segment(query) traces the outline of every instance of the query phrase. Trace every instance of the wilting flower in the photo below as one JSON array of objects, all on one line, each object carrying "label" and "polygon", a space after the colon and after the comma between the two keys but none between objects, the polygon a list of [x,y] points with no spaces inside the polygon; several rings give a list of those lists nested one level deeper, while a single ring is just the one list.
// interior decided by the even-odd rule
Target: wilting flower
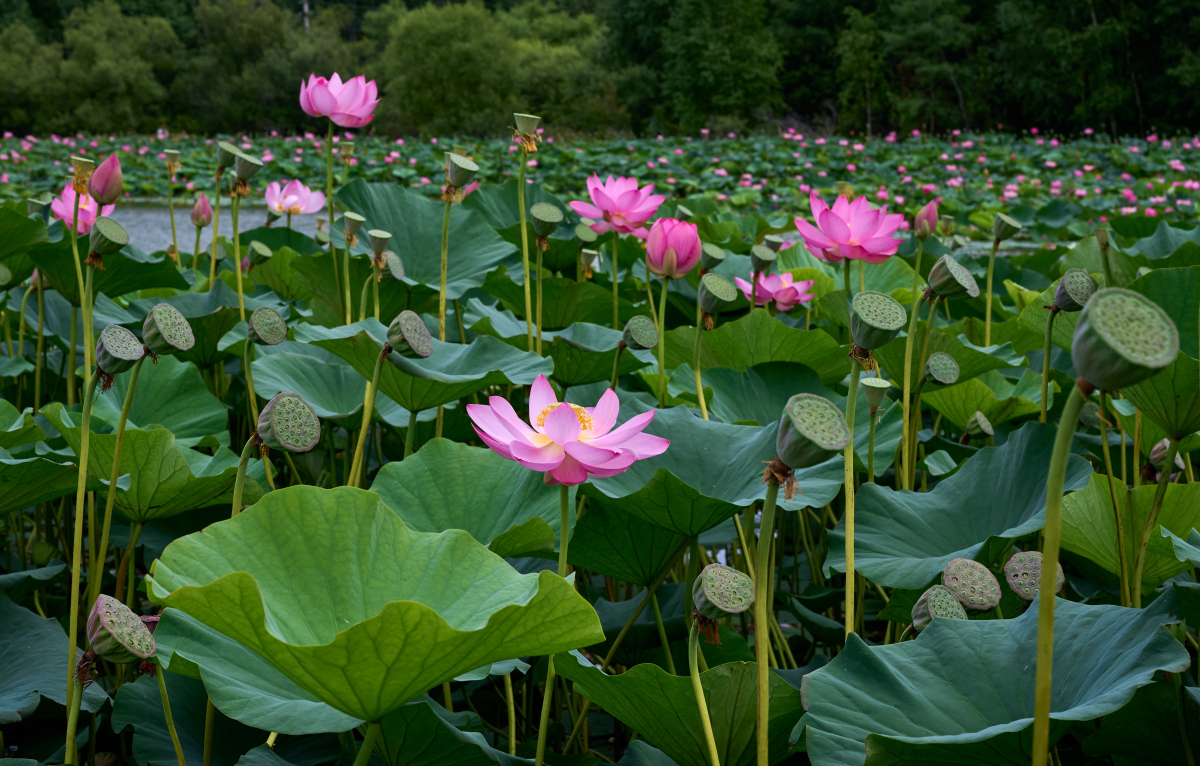
[{"label": "wilting flower", "polygon": [[[76,233],[81,234],[89,234],[97,217],[110,215],[115,208],[112,204],[101,206],[88,194],[79,195],[79,206]],[[73,219],[76,193],[70,184],[67,184],[58,198],[52,201],[51,206],[52,211],[56,218],[63,222],[64,227],[69,228]]]},{"label": "wilting flower", "polygon": [[653,195],[654,184],[639,188],[636,179],[621,177],[614,179],[611,175],[603,184],[596,174],[586,180],[592,203],[573,201],[568,204],[580,215],[596,221],[590,228],[597,233],[604,233],[613,230],[645,239],[650,233],[643,225],[655,212],[665,199],[665,195]]},{"label": "wilting flower", "polygon": [[913,231],[915,236],[923,240],[931,236],[936,229],[938,222],[938,211],[936,200],[928,203],[919,210],[914,219]]},{"label": "wilting flower", "polygon": [[676,279],[683,277],[694,268],[700,260],[702,249],[696,225],[683,221],[663,218],[656,221],[650,231],[646,245],[646,264],[650,272],[661,277]]},{"label": "wilting flower", "polygon": [[100,164],[90,177],[88,187],[89,195],[102,205],[112,205],[120,198],[123,185],[123,176],[121,166],[117,156],[113,154]]},{"label": "wilting flower", "polygon": [[195,227],[205,227],[211,223],[213,218],[213,212],[210,204],[205,194],[201,193],[195,203],[191,213],[191,221]]},{"label": "wilting flower", "polygon": [[846,258],[864,260],[869,263],[881,263],[896,252],[901,240],[891,236],[903,221],[903,214],[886,215],[886,206],[878,210],[872,209],[866,197],[859,197],[851,203],[843,196],[839,196],[832,209],[816,193],[810,199],[812,214],[817,227],[798,217],[795,221],[809,251],[815,256],[833,264]]},{"label": "wilting flower", "polygon": [[301,108],[307,114],[315,117],[326,116],[339,126],[349,128],[359,128],[371,122],[374,116],[373,112],[379,101],[375,80],[367,82],[362,74],[343,83],[339,75],[335,73],[328,79],[311,74],[307,83],[302,81],[299,98]]},{"label": "wilting flower", "polygon": [[467,411],[480,438],[500,455],[533,470],[544,471],[544,482],[549,485],[561,484],[577,485],[593,477],[609,477],[625,471],[636,461],[662,454],[670,444],[668,440],[641,432],[654,418],[654,410],[638,415],[613,430],[619,410],[619,401],[615,391],[607,390],[594,408],[559,402],[546,377],[539,375],[532,386],[530,396],[529,424],[522,420],[507,400],[497,396],[490,397],[488,405],[467,405]]},{"label": "wilting flower", "polygon": [[326,197],[323,192],[314,192],[297,179],[289,182],[281,188],[279,182],[275,181],[268,184],[265,194],[265,200],[269,208],[281,214],[303,215],[319,212],[325,207]]},{"label": "wilting flower", "polygon": [[[754,302],[757,305],[765,305],[774,301],[778,310],[787,312],[798,303],[807,303],[817,296],[814,294],[807,291],[815,284],[815,280],[794,281],[794,276],[789,272],[778,274],[767,274],[759,272]],[[751,283],[735,277],[734,281],[747,299],[751,300]]]}]

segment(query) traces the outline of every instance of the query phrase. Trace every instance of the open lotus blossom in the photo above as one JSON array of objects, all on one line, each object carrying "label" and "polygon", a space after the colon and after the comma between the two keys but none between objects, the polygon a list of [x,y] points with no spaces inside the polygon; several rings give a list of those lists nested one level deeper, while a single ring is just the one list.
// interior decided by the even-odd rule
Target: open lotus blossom
[{"label": "open lotus blossom", "polygon": [[665,195],[653,195],[654,184],[639,188],[636,179],[623,177],[615,178],[611,176],[602,184],[597,174],[587,179],[587,186],[592,202],[574,201],[569,203],[575,212],[584,217],[597,221],[589,227],[596,233],[615,231],[645,239],[650,233],[643,225],[654,214],[665,199]]},{"label": "open lotus blossom", "polygon": [[265,194],[265,200],[269,208],[281,214],[304,215],[319,212],[326,204],[326,195],[321,192],[314,192],[298,180],[289,181],[281,189],[280,182],[274,181],[268,184]]},{"label": "open lotus blossom", "polygon": [[377,87],[374,80],[368,82],[362,74],[343,83],[339,74],[335,73],[328,79],[311,74],[306,84],[302,81],[299,98],[301,108],[307,114],[315,117],[326,116],[339,126],[347,128],[360,128],[373,120],[373,112],[379,101]]},{"label": "open lotus blossom", "polygon": [[[77,234],[89,234],[97,217],[110,215],[116,207],[112,204],[101,207],[91,196],[84,194],[79,196],[79,206],[76,230]],[[70,228],[74,213],[76,193],[69,183],[64,188],[59,197],[53,200],[51,204],[52,213],[62,222],[65,228]]]},{"label": "open lotus blossom", "polygon": [[831,263],[837,263],[845,259],[860,259],[873,264],[881,263],[896,252],[901,240],[892,236],[905,218],[900,214],[888,215],[886,205],[877,210],[872,209],[866,197],[860,197],[849,203],[845,197],[840,195],[831,209],[820,196],[814,193],[810,199],[811,211],[817,227],[800,218],[795,219],[795,224],[800,232],[808,249],[814,256]]},{"label": "open lotus blossom", "polygon": [[[781,274],[765,274],[760,272],[755,293],[754,304],[762,306],[774,301],[778,310],[787,312],[797,304],[807,303],[817,296],[814,294],[807,291],[815,284],[815,280],[794,281],[794,276],[788,272]],[[735,277],[734,281],[747,300],[751,300],[751,283]]]},{"label": "open lotus blossom", "polygon": [[636,461],[662,454],[669,446],[669,440],[641,432],[654,418],[654,410],[637,415],[613,430],[619,411],[619,401],[615,392],[609,389],[592,409],[559,401],[545,376],[539,376],[531,386],[529,424],[522,420],[507,400],[497,396],[490,397],[488,405],[467,405],[467,411],[480,438],[500,455],[533,470],[543,471],[546,485],[576,485],[587,481],[589,477],[609,477],[625,471]]}]

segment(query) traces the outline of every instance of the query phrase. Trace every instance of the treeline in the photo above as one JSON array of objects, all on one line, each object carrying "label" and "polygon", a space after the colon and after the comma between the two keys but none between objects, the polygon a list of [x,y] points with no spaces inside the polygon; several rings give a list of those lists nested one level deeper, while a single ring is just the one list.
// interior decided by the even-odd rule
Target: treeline
[{"label": "treeline", "polygon": [[1019,129],[1033,127],[1072,134],[1087,127],[1114,135],[1151,131],[1188,131],[1200,122],[1200,102],[1191,95],[1200,81],[1200,16],[1192,3],[1166,0],[540,0],[451,3],[392,0],[0,0],[0,129],[21,132],[152,131],[160,127],[206,133],[313,128],[296,104],[298,84],[307,73],[363,73],[379,82],[384,98],[374,129],[395,134],[495,134],[510,123],[513,110],[540,113],[555,131],[587,134],[773,130],[782,124],[860,132]]}]

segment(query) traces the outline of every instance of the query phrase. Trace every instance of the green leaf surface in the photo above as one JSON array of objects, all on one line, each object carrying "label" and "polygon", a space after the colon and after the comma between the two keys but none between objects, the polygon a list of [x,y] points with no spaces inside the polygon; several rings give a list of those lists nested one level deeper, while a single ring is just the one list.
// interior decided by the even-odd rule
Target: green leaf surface
[{"label": "green leaf surface", "polygon": [[35,421],[32,412],[32,408],[26,408],[20,412],[8,400],[0,400],[0,449],[9,450],[22,445],[44,439],[45,435]]},{"label": "green leaf surface", "polygon": [[[145,289],[164,288],[187,290],[189,285],[174,262],[170,258],[148,255],[132,245],[127,245],[118,252],[104,257],[102,269],[96,269],[93,278],[93,292],[114,298]],[[80,306],[80,300],[74,255],[71,249],[69,237],[65,237],[30,249],[27,254],[37,266],[40,274],[45,275],[55,289],[74,306]],[[80,260],[87,258],[88,240],[82,236],[79,242]]]},{"label": "green leaf surface", "polygon": [[[566,387],[611,380],[619,343],[624,333],[601,325],[579,322],[559,331],[548,344],[548,354],[554,362],[554,379]],[[653,351],[626,348],[621,352],[620,375],[628,375],[654,362]]]},{"label": "green leaf surface", "polygon": [[[228,412],[223,404],[208,391],[199,372],[193,364],[181,361],[174,356],[162,356],[156,364],[148,360],[143,362],[125,428],[145,430],[148,426],[157,425],[169,429],[183,446],[191,446],[204,437],[215,436],[227,440]],[[107,392],[97,392],[93,406],[93,418],[105,421],[115,430],[128,388],[131,371],[114,376],[114,384]]]},{"label": "green leaf surface", "polygon": [[943,415],[961,431],[966,430],[968,421],[977,412],[982,412],[989,422],[996,424],[1040,413],[1041,376],[1031,370],[1027,369],[1022,371],[1022,377],[1015,383],[994,371],[948,387],[927,388],[922,394],[922,401]]},{"label": "green leaf surface", "polygon": [[[1024,363],[1024,358],[1016,355],[1010,343],[985,349],[965,342],[962,337],[953,337],[936,329],[929,334],[928,356],[940,351],[949,354],[959,365],[958,385],[989,371],[1019,367]],[[906,337],[901,335],[881,348],[873,351],[873,355],[894,385],[902,386]],[[914,391],[922,371],[919,359],[923,342],[923,332],[915,339],[911,369],[912,374],[911,383]]]},{"label": "green leaf surface", "polygon": [[456,766],[474,766],[532,764],[532,760],[513,756],[489,746],[482,734],[460,730],[463,713],[450,713],[431,699],[426,697],[405,705],[384,717],[381,723],[380,739],[375,752],[389,766],[442,766],[447,763]]},{"label": "green leaf surface", "polygon": [[0,262],[7,261],[35,247],[49,242],[46,223],[39,217],[25,215],[7,206],[0,208]]},{"label": "green leaf surface", "polygon": [[591,502],[583,516],[576,521],[568,551],[569,562],[577,567],[639,585],[648,586],[659,576],[689,538],[685,535],[649,522],[642,518],[601,503]]},{"label": "green leaf surface", "polygon": [[[475,212],[490,226],[497,229],[519,226],[520,219],[518,200],[518,179],[512,178],[502,183],[482,185],[475,191],[463,198],[462,207]],[[524,199],[526,207],[526,219],[529,220],[529,210],[534,205],[540,203],[552,204],[564,213],[564,221],[560,226],[560,230],[565,230],[569,222],[572,230],[579,217],[570,207],[558,197],[547,191],[541,183],[528,183],[524,192]],[[530,254],[532,262],[534,256],[533,239],[530,238]]]},{"label": "green leaf surface", "polygon": [[[76,493],[79,468],[74,464],[43,457],[14,458],[6,451],[0,449],[0,514],[9,513]],[[87,480],[87,490],[103,490],[106,485],[90,474]]]},{"label": "green leaf surface", "polygon": [[0,590],[5,591],[10,599],[18,599],[27,594],[63,579],[70,573],[64,561],[54,558],[44,566],[22,571],[15,571],[0,576]]},{"label": "green leaf surface", "polygon": [[1135,385],[1123,388],[1120,392],[1160,429],[1173,439],[1180,440],[1200,430],[1200,365],[1181,351],[1172,363],[1149,378]]},{"label": "green leaf surface", "polygon": [[1138,689],[1131,701],[1119,710],[1103,718],[1098,731],[1083,742],[1083,752],[1091,756],[1110,757],[1117,766],[1174,766],[1187,763],[1191,754],[1200,752],[1200,708],[1190,694],[1170,683],[1155,683]]},{"label": "green leaf surface", "polygon": [[[712,390],[712,397],[706,404],[712,415],[727,423],[753,421],[762,427],[777,423],[789,398],[798,393],[809,393],[836,400],[839,396],[823,384],[815,371],[802,364],[787,362],[767,362],[748,367],[741,371],[727,368],[712,368],[701,371],[702,386]],[[694,373],[690,363],[683,363],[671,374],[667,390],[673,397],[686,392],[694,399],[696,393]]]},{"label": "green leaf surface", "polygon": [[[576,323],[612,324],[612,290],[592,281],[582,282],[560,277],[548,277],[543,279],[543,322],[545,327],[551,330],[559,330]],[[503,267],[488,275],[483,287],[486,292],[497,299],[504,308],[523,320],[525,312],[524,297],[524,286],[516,283]],[[633,303],[622,297],[619,301],[619,316],[622,324],[635,314],[646,312],[634,308]]]},{"label": "green leaf surface", "polygon": [[1129,283],[1129,289],[1148,297],[1163,309],[1174,322],[1179,333],[1181,352],[1194,359],[1200,358],[1200,324],[1197,319],[1200,314],[1200,265],[1187,268],[1157,268]]}]

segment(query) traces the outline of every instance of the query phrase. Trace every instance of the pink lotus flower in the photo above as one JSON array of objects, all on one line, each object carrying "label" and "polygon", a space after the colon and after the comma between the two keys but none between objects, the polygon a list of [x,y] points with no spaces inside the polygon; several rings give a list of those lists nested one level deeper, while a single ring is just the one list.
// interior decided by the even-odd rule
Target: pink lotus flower
[{"label": "pink lotus flower", "polygon": [[[101,206],[87,194],[79,195],[79,206],[76,231],[79,234],[89,234],[97,217],[110,215],[115,208],[112,204]],[[64,228],[70,228],[73,216],[76,193],[69,182],[58,198],[52,201],[51,206],[52,212],[59,220],[63,222]]]},{"label": "pink lotus flower", "polygon": [[265,193],[265,200],[269,208],[281,214],[303,215],[319,212],[324,208],[326,201],[326,195],[321,192],[314,192],[297,179],[289,182],[281,188],[279,181],[274,181],[269,184]]},{"label": "pink lotus flower", "polygon": [[[763,307],[774,300],[779,311],[788,311],[798,303],[807,303],[817,296],[807,291],[815,284],[815,280],[809,280],[794,282],[794,277],[789,271],[781,274],[759,274],[754,303]],[[751,299],[751,283],[735,277],[735,284],[743,293],[747,300]]]},{"label": "pink lotus flower", "polygon": [[497,453],[532,470],[543,471],[545,484],[577,485],[593,477],[609,477],[625,471],[636,461],[662,454],[670,444],[668,440],[641,432],[654,418],[654,410],[638,415],[613,430],[619,410],[619,401],[615,392],[608,389],[593,409],[559,402],[546,378],[539,375],[532,386],[530,395],[529,424],[521,420],[509,402],[502,397],[492,396],[488,405],[467,405],[467,411],[480,438]]},{"label": "pink lotus flower", "polygon": [[596,174],[587,180],[587,186],[592,203],[573,201],[568,204],[581,216],[597,221],[589,227],[598,234],[614,230],[620,233],[632,234],[641,239],[648,238],[649,232],[643,225],[655,212],[665,199],[665,195],[653,195],[654,184],[639,188],[636,179],[623,177],[615,178],[609,176],[606,182],[602,183]]},{"label": "pink lotus flower", "polygon": [[191,213],[191,221],[195,227],[206,227],[212,222],[213,216],[213,212],[210,204],[205,194],[201,193],[195,203]]},{"label": "pink lotus flower", "polygon": [[696,225],[675,219],[660,218],[654,224],[649,234],[646,245],[646,263],[649,271],[661,277],[676,279],[682,278],[696,266],[700,259],[702,248]]},{"label": "pink lotus flower", "polygon": [[846,258],[861,259],[873,264],[881,263],[896,252],[901,240],[891,236],[904,220],[901,214],[886,215],[886,206],[878,210],[872,210],[866,197],[860,197],[850,203],[840,195],[831,210],[815,192],[810,199],[812,214],[817,228],[800,217],[794,221],[809,250],[816,257],[835,264]]},{"label": "pink lotus flower", "polygon": [[307,114],[314,117],[327,116],[338,126],[348,128],[359,128],[371,122],[374,116],[373,111],[379,102],[376,81],[366,81],[364,76],[360,75],[343,83],[339,75],[335,73],[328,79],[311,74],[307,83],[302,81],[299,98],[301,108]]},{"label": "pink lotus flower", "polygon": [[120,198],[123,184],[123,176],[121,166],[117,156],[112,154],[96,168],[89,180],[88,189],[89,194],[101,205],[110,205],[114,203]]}]

